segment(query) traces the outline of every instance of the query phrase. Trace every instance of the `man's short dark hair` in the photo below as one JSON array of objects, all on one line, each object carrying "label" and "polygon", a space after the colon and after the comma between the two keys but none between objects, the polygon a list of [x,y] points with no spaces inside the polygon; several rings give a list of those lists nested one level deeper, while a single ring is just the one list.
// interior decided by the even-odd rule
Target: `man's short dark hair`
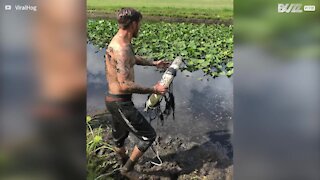
[{"label": "man's short dark hair", "polygon": [[131,23],[135,21],[138,22],[142,19],[142,14],[138,11],[132,8],[121,8],[118,12],[117,16],[117,20],[119,25],[119,28],[126,29]]}]

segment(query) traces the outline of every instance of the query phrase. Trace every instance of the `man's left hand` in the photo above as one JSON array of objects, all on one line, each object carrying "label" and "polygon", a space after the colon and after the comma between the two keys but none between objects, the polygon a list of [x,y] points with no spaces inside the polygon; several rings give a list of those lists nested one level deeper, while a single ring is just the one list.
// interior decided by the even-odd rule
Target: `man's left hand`
[{"label": "man's left hand", "polygon": [[160,68],[165,69],[169,67],[171,63],[163,60],[158,60],[160,61],[154,61],[153,64],[158,68]]}]

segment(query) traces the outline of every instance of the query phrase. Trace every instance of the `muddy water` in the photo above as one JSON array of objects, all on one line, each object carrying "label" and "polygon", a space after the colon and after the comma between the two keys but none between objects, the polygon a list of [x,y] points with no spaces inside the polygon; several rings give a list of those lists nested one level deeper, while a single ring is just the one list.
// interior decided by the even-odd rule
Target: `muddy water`
[{"label": "muddy water", "polygon": [[[176,104],[175,119],[170,116],[165,121],[163,126],[159,124],[156,120],[152,121],[152,125],[160,136],[181,137],[188,141],[203,145],[207,142],[214,142],[219,141],[219,138],[215,139],[219,133],[227,132],[229,136],[232,132],[233,91],[233,80],[226,77],[220,77],[215,79],[207,77],[203,78],[203,74],[200,70],[192,73],[186,72],[179,72],[174,80],[173,89]],[[88,45],[87,50],[88,89],[87,100],[87,111],[91,112],[105,109],[104,100],[104,95],[107,90],[104,68],[104,48],[100,51],[91,45]],[[161,79],[162,74],[153,67],[149,67],[135,66],[135,79],[137,83],[146,86],[151,86]],[[148,95],[133,95],[133,101],[137,108],[142,111]],[[230,144],[230,136],[226,139]]]}]

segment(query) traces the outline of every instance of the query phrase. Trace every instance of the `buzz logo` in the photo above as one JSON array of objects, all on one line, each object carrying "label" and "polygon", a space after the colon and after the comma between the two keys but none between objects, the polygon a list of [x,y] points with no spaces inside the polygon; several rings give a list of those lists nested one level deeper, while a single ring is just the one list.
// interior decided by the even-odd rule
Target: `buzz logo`
[{"label": "buzz logo", "polygon": [[302,4],[278,4],[278,13],[300,13],[304,12],[302,10]]},{"label": "buzz logo", "polygon": [[305,5],[304,7],[304,11],[311,12],[315,11],[315,5]]}]

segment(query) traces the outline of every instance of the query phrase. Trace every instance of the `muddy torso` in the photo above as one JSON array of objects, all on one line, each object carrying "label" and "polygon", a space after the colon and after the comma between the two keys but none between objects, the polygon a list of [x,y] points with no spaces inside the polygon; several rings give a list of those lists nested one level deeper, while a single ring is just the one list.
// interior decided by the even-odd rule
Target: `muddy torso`
[{"label": "muddy torso", "polygon": [[125,59],[125,60],[128,64],[129,70],[128,80],[134,82],[134,73],[135,57],[131,44],[128,44],[122,43],[115,37],[110,43],[107,48],[106,53],[106,62],[105,60],[106,66],[106,77],[109,89],[109,93],[112,94],[127,94],[123,92],[122,92],[120,88],[120,82],[118,81],[117,74],[119,71],[117,68],[117,62],[120,58]]}]

